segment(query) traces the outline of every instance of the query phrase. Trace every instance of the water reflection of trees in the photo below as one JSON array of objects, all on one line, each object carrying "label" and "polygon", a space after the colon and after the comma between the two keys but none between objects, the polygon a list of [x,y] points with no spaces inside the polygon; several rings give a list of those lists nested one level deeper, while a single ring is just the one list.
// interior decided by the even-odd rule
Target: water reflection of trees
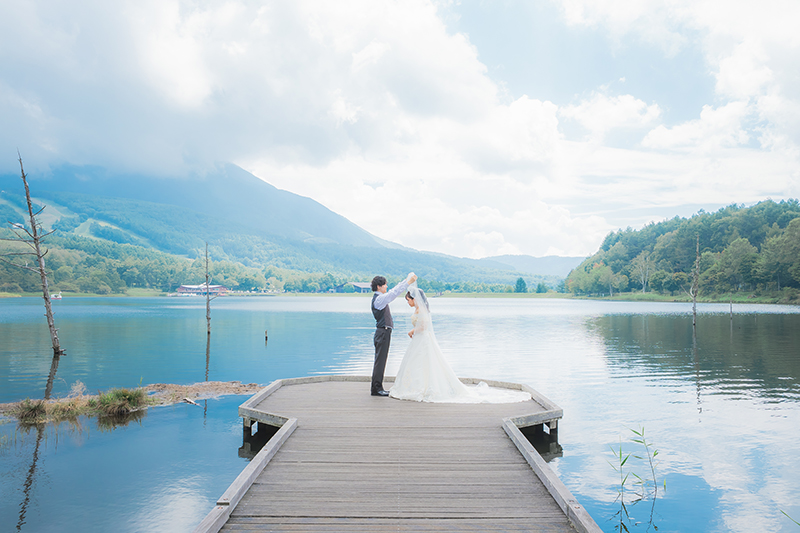
[{"label": "water reflection of trees", "polygon": [[21,530],[26,521],[27,510],[30,504],[32,487],[36,478],[40,447],[44,432],[44,424],[35,426],[36,432],[36,438],[35,445],[30,466],[27,473],[25,481],[23,485],[23,492],[24,498],[20,505],[20,510],[18,522],[16,528],[17,532]]},{"label": "water reflection of trees", "polygon": [[[43,449],[49,439],[53,439],[57,443],[61,433],[66,432],[70,434],[88,434],[88,426],[84,423],[87,419],[84,415],[55,423],[29,424],[18,424],[15,439],[16,445],[23,445],[28,436],[35,431],[35,438],[30,463],[27,469],[22,487],[22,500],[19,506],[19,512],[16,530],[21,532],[27,521],[27,514],[32,502],[36,503],[35,490],[37,482],[43,475],[40,465]],[[125,426],[133,422],[140,422],[147,414],[147,410],[138,410],[122,416],[100,416],[96,419],[98,431],[112,431],[118,427]]]},{"label": "water reflection of trees", "polygon": [[699,315],[695,340],[690,315],[608,315],[590,318],[586,324],[587,329],[600,337],[607,347],[607,357],[612,363],[612,371],[654,372],[668,376],[696,379],[698,384],[708,386],[720,392],[733,394],[750,391],[768,398],[797,397],[800,393],[800,359],[795,356],[800,345],[800,315],[782,314],[758,314],[734,315],[732,319],[727,315]]}]

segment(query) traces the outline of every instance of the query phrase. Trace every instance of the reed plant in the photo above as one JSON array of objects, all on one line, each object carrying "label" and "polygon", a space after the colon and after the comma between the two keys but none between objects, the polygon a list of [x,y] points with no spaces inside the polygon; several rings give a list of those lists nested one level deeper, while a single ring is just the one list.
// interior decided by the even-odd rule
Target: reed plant
[{"label": "reed plant", "polygon": [[628,479],[631,473],[625,471],[625,466],[632,454],[624,454],[621,439],[619,446],[616,450],[613,446],[609,446],[614,456],[614,462],[608,461],[612,468],[618,473],[620,481],[615,502],[619,500],[620,508],[610,519],[619,518],[619,523],[615,523],[614,531],[625,532],[629,531],[625,521],[630,521],[630,517],[625,499],[625,490]]},{"label": "reed plant", "polygon": [[[640,426],[639,430],[631,429],[635,436],[631,438],[632,442],[639,444],[644,447],[645,452],[644,456],[638,455],[633,456],[640,460],[646,460],[651,473],[651,479],[646,479],[634,474],[637,479],[637,483],[641,489],[641,496],[643,500],[652,485],[654,492],[654,498],[657,497],[658,487],[658,482],[656,472],[656,467],[658,463],[656,458],[660,452],[653,447],[651,443],[646,440],[644,427]],[[664,488],[666,491],[666,481],[664,478],[663,483]]]},{"label": "reed plant", "polygon": [[[647,529],[658,529],[654,522],[654,512],[659,486],[657,471],[659,451],[647,440],[644,427],[640,426],[638,430],[629,428],[633,435],[629,441],[644,447],[644,454],[639,454],[632,452],[626,454],[623,450],[623,446],[621,438],[618,449],[610,446],[615,461],[609,463],[618,474],[620,479],[615,502],[619,501],[620,508],[609,520],[620,519],[614,526],[614,531],[629,532],[629,526],[638,525],[642,522],[635,522],[630,513],[630,509],[639,502],[651,498],[650,514]],[[641,476],[632,469],[629,463],[630,458],[637,459],[650,470],[650,476]],[[626,488],[631,485],[637,488],[627,491],[631,499],[626,501]],[[662,485],[666,491],[666,480],[662,480]]]},{"label": "reed plant", "polygon": [[781,509],[781,513],[788,518],[793,522],[799,526],[800,526],[800,522],[797,521],[785,512],[782,510]]}]

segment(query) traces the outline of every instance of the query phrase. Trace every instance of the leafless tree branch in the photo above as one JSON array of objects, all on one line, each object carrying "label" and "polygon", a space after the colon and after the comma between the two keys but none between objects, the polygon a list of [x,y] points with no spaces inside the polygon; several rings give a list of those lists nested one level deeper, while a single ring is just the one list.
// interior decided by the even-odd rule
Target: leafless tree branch
[{"label": "leafless tree branch", "polygon": [[[44,210],[45,206],[40,207],[35,213],[21,156],[18,151],[21,176],[25,191],[30,227],[26,227],[19,223],[10,223],[11,229],[18,238],[14,239],[3,238],[2,240],[23,243],[31,248],[33,252],[12,252],[4,253],[0,260],[4,263],[9,264],[28,271],[37,272],[40,276],[42,287],[42,291],[46,312],[46,316],[51,337],[55,359],[64,354],[64,350],[61,348],[54,322],[44,257],[48,254],[48,250],[41,247],[42,239],[53,233],[53,231],[40,233],[44,228],[37,218]],[[11,257],[26,256],[31,255],[36,257],[36,266],[32,267],[15,263],[2,257]]]}]

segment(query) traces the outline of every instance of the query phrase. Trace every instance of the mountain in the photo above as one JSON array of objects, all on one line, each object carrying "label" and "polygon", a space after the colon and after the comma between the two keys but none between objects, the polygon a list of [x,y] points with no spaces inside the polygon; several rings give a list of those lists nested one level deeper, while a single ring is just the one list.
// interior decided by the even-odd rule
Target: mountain
[{"label": "mountain", "polygon": [[[38,203],[48,205],[40,220],[47,226],[57,229],[59,235],[80,237],[134,245],[192,258],[201,257],[207,242],[212,259],[233,261],[255,267],[270,266],[304,272],[329,272],[348,277],[367,279],[378,273],[398,277],[413,270],[426,279],[447,282],[465,281],[492,284],[513,284],[520,275],[527,275],[529,284],[543,281],[555,287],[569,270],[553,270],[547,260],[536,265],[537,257],[513,256],[476,260],[413,250],[375,236],[311,199],[278,189],[235,165],[221,163],[207,173],[186,178],[161,178],[139,175],[115,175],[100,167],[61,166],[47,175],[29,175],[31,193]],[[25,207],[19,175],[2,175],[0,179],[0,210],[12,218],[21,215]],[[537,272],[540,267],[548,273]]]},{"label": "mountain", "polygon": [[506,269],[546,276],[566,277],[573,269],[582,263],[585,257],[556,256],[535,257],[527,255],[502,255],[498,256],[487,257],[479,260],[482,265],[491,268]]},{"label": "mountain", "polygon": [[[134,174],[122,175],[112,174],[100,167],[61,166],[45,176],[31,175],[28,180],[33,194],[55,200],[53,193],[72,193],[148,202],[183,208],[222,221],[230,228],[238,228],[248,234],[269,235],[296,241],[326,243],[382,248],[388,244],[312,199],[278,189],[237,166],[230,164],[221,164],[205,174],[196,174],[187,178],[165,177],[159,178]],[[0,189],[15,191],[21,189],[19,175],[0,176]]]}]

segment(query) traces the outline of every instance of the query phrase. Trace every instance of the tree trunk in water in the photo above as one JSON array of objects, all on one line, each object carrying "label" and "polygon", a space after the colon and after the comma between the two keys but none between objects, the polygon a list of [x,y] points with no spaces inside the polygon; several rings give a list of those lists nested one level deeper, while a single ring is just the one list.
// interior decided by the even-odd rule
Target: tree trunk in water
[{"label": "tree trunk in water", "polygon": [[49,400],[51,396],[55,378],[59,364],[60,356],[54,355],[51,362],[51,367],[50,371],[46,385],[44,396],[44,400]]},{"label": "tree trunk in water", "polygon": [[205,252],[205,274],[206,296],[206,307],[207,329],[207,335],[211,335],[211,326],[210,303],[210,285],[209,272],[208,265],[209,267],[208,252],[208,245],[206,241]]},{"label": "tree trunk in water", "polygon": [[61,348],[54,322],[48,285],[45,267],[44,255],[41,250],[37,221],[33,211],[29,189],[21,157],[19,159],[21,171],[21,175],[24,185],[30,221],[33,246],[36,254],[41,281],[47,321],[51,337],[54,357],[61,356],[64,352]]},{"label": "tree trunk in water", "polygon": [[698,293],[699,287],[699,264],[700,260],[699,247],[699,235],[698,233],[696,243],[696,257],[695,266],[693,272],[692,292],[693,312],[693,329],[696,328],[696,298]]}]

